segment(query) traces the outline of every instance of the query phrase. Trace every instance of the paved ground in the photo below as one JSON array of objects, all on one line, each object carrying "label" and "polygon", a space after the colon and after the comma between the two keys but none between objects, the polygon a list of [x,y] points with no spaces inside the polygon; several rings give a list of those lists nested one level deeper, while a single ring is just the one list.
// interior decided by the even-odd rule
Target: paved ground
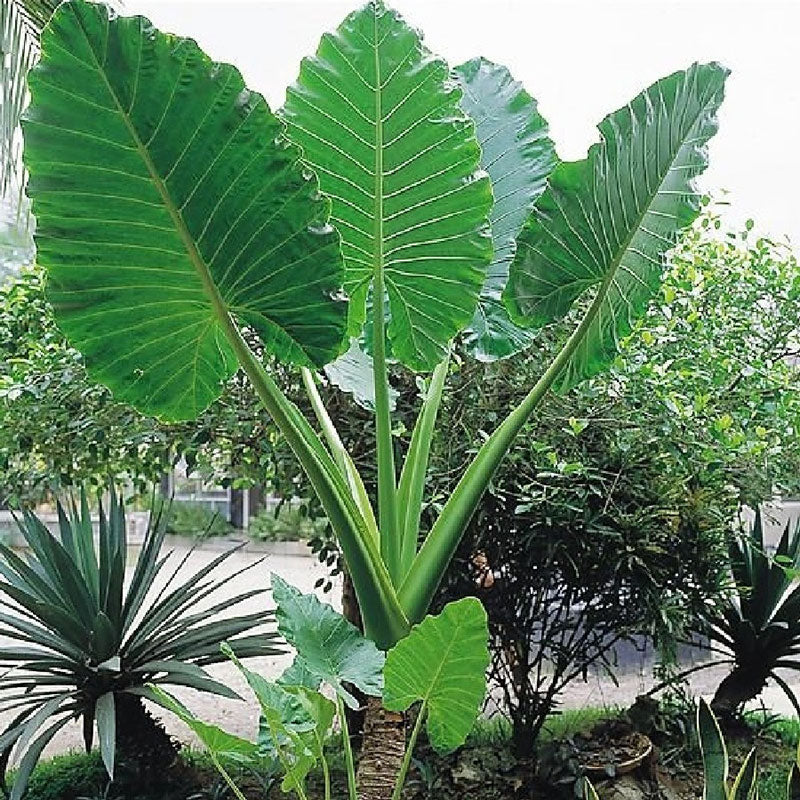
[{"label": "paved ground", "polygon": [[[245,550],[234,555],[221,567],[220,576],[234,573],[262,557],[266,560],[245,574],[234,579],[227,587],[231,595],[260,584],[268,584],[270,573],[274,572],[303,591],[312,591],[316,579],[325,574],[325,569],[313,558],[300,554],[296,550],[283,553],[266,555],[256,550]],[[230,731],[251,738],[257,729],[257,707],[237,670],[230,664],[221,664],[208,669],[214,676],[246,698],[245,702],[232,701],[187,689],[175,689],[174,693],[202,719],[218,724]],[[606,706],[611,707],[629,705],[636,696],[653,685],[648,664],[631,665],[616,684],[606,676],[590,678],[586,683],[576,681],[563,701],[563,706],[569,708]],[[47,748],[45,756],[81,748],[82,737],[79,723],[70,723]],[[179,575],[190,575],[219,554],[219,545],[206,547],[190,554]],[[696,694],[710,695],[723,674],[718,668],[698,672],[690,682]],[[250,661],[251,666],[268,677],[275,677],[290,663],[291,655]],[[778,713],[791,714],[791,707],[778,688],[768,688],[763,697],[766,704]],[[186,727],[170,715],[163,713],[169,731],[186,743],[194,740]],[[241,611],[248,613],[269,609],[270,599],[266,596],[243,604]],[[174,544],[176,560],[185,554],[186,544],[179,540]],[[331,594],[320,596],[337,604],[339,599],[336,587]],[[1,714],[0,726],[6,723],[11,715]]]}]

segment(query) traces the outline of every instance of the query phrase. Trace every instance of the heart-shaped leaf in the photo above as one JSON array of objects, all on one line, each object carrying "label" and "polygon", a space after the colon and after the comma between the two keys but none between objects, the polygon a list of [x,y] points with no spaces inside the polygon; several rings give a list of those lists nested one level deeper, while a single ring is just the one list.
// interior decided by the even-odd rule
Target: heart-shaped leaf
[{"label": "heart-shaped leaf", "polygon": [[321,188],[332,198],[332,220],[342,235],[346,272],[345,288],[350,296],[350,335],[358,336],[367,318],[367,301],[374,279],[385,287],[392,318],[387,329],[393,356],[413,369],[432,370],[445,354],[447,343],[471,320],[492,252],[487,217],[492,201],[488,178],[478,170],[480,154],[472,123],[459,106],[461,94],[444,61],[433,56],[422,44],[419,34],[379,0],[373,0],[346,18],[335,33],[323,36],[316,55],[303,61],[297,83],[289,89],[283,112],[291,139],[302,145],[305,157],[319,175]]},{"label": "heart-shaped leaf", "polygon": [[559,164],[550,175],[548,186],[520,235],[504,298],[514,322],[538,327],[564,316],[577,298],[592,289],[596,293],[584,326],[576,331],[575,347],[559,378],[562,391],[605,368],[615,356],[620,338],[628,334],[660,284],[665,259],[680,231],[696,219],[701,201],[693,180],[707,168],[706,143],[717,131],[717,111],[723,99],[727,70],[716,63],[692,66],[658,81],[600,123],[601,142],[591,147],[586,160]]},{"label": "heart-shaped leaf", "polygon": [[300,164],[300,150],[286,141],[282,125],[259,94],[247,90],[239,72],[230,65],[213,63],[192,40],[161,34],[143,17],[115,17],[104,5],[74,0],[61,6],[42,35],[42,59],[30,76],[31,105],[24,122],[25,156],[36,218],[38,261],[49,270],[48,292],[60,327],[83,354],[90,374],[142,411],[175,420],[193,418],[221,394],[222,384],[238,369],[229,315],[258,332],[267,352],[291,363],[322,367],[342,349],[347,305],[334,298],[344,278],[337,233],[327,224],[328,202],[319,195],[316,178]]},{"label": "heart-shaped leaf", "polygon": [[462,745],[473,727],[486,693],[486,670],[489,664],[487,619],[485,610],[476,598],[466,598],[446,605],[440,615],[427,617],[388,653],[384,672],[385,682],[383,701],[386,709],[403,712],[416,702],[422,701],[421,714],[427,714],[426,726],[430,742],[439,751],[450,751]]},{"label": "heart-shaped leaf", "polygon": [[344,688],[343,683],[351,683],[367,695],[380,696],[382,685],[382,673],[385,657],[372,641],[367,639],[348,621],[330,606],[321,602],[313,595],[305,595],[273,573],[271,581],[279,632],[298,652],[297,659],[307,670],[332,687],[351,708],[358,708],[357,700]]},{"label": "heart-shaped leaf", "polygon": [[518,326],[510,320],[502,299],[516,247],[515,241],[535,202],[545,189],[547,178],[557,161],[554,145],[548,136],[548,125],[537,109],[537,103],[505,67],[481,58],[476,58],[454,68],[463,90],[462,107],[475,123],[477,137],[482,149],[481,165],[490,175],[495,202],[490,215],[494,253],[473,319],[463,336],[468,351],[480,361],[489,361],[510,356],[530,345],[536,333]]}]

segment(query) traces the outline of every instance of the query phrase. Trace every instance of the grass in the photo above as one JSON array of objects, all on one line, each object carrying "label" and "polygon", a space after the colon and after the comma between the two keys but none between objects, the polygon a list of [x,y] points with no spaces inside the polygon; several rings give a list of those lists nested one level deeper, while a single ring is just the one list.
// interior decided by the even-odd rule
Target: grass
[{"label": "grass", "polygon": [[[587,732],[599,722],[617,717],[621,713],[617,707],[586,707],[578,709],[567,709],[549,716],[541,735],[543,741],[564,738]],[[473,746],[498,746],[509,742],[511,738],[511,722],[500,714],[490,717],[483,717],[478,720],[466,744]]]}]

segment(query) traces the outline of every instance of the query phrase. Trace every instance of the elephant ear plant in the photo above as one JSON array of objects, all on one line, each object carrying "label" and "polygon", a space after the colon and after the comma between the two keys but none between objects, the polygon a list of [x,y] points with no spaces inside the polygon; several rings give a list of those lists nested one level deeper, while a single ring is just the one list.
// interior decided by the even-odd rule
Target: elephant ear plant
[{"label": "elephant ear plant", "polygon": [[[656,82],[600,124],[600,138],[582,162],[558,163],[535,103],[504,68],[479,59],[452,71],[424,47],[419,34],[381,2],[370,2],[347,17],[336,32],[323,36],[316,55],[306,60],[277,117],[231,66],[213,63],[191,40],[159,33],[142,17],[120,18],[101,5],[72,0],[62,5],[42,35],[42,56],[29,81],[32,101],[24,123],[26,164],[37,227],[38,258],[49,272],[49,296],[59,323],[95,378],[142,411],[170,420],[193,419],[221,393],[224,382],[241,367],[294,451],[317,493],[341,545],[361,605],[366,635],[383,651],[396,645],[423,619],[445,568],[498,465],[550,388],[565,389],[603,369],[658,287],[665,256],[699,209],[694,179],[706,166],[706,142],[715,133],[727,70],[716,64],[696,65]],[[450,342],[462,334],[478,358],[506,357],[531,340],[531,330],[561,319],[574,308],[579,320],[556,357],[524,399],[483,442],[429,532],[419,531],[431,437],[447,376]],[[315,373],[352,347],[352,340],[370,356],[377,439],[378,496],[375,508],[318,395]],[[405,461],[396,464],[388,372],[389,360],[411,370],[432,373]],[[321,434],[285,396],[268,369],[272,358],[301,369]],[[367,737],[361,762],[366,781],[386,772]],[[266,358],[259,359],[246,341],[260,336]]]},{"label": "elephant ear plant", "polygon": [[112,779],[117,765],[138,771],[137,780],[148,781],[171,765],[177,753],[175,743],[141,705],[147,684],[183,686],[234,699],[237,695],[207,673],[205,666],[225,660],[218,643],[226,638],[240,658],[280,654],[276,634],[264,628],[274,617],[265,611],[231,614],[240,603],[264,595],[264,586],[232,595],[221,590],[244,572],[240,569],[218,574],[235,550],[224,551],[187,577],[180,576],[187,558],[161,553],[166,529],[159,509],[153,512],[132,571],[128,571],[129,545],[124,505],[111,489],[108,513],[99,505],[97,539],[86,495],[68,510],[58,504],[59,536],[55,536],[34,514],[24,513],[18,524],[28,550],[25,555],[0,542],[0,635],[10,640],[0,650],[3,678],[0,688],[0,711],[12,715],[0,735],[0,767],[3,784],[12,752],[20,759],[10,795],[11,800],[19,800],[43,749],[68,722],[81,719],[87,751],[92,747],[96,726],[102,758]]}]

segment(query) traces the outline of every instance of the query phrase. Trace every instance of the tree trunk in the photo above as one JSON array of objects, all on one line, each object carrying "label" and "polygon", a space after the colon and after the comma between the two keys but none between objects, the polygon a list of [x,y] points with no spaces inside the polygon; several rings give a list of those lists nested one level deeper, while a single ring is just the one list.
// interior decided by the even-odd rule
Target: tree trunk
[{"label": "tree trunk", "polygon": [[383,708],[378,698],[368,698],[362,747],[357,776],[359,800],[391,800],[396,779],[402,763],[405,747],[405,720],[403,714],[388,711]]},{"label": "tree trunk", "polygon": [[711,703],[711,709],[719,718],[730,719],[742,704],[757,697],[763,689],[770,674],[762,669],[756,670],[747,669],[737,666],[723,679],[718,688]]},{"label": "tree trunk", "polygon": [[142,787],[158,787],[168,780],[171,768],[175,762],[180,748],[179,742],[171,737],[167,733],[162,723],[151,715],[145,707],[140,697],[125,693],[117,693],[115,697],[116,725],[117,740],[116,757],[118,771],[125,774],[132,784]]}]

